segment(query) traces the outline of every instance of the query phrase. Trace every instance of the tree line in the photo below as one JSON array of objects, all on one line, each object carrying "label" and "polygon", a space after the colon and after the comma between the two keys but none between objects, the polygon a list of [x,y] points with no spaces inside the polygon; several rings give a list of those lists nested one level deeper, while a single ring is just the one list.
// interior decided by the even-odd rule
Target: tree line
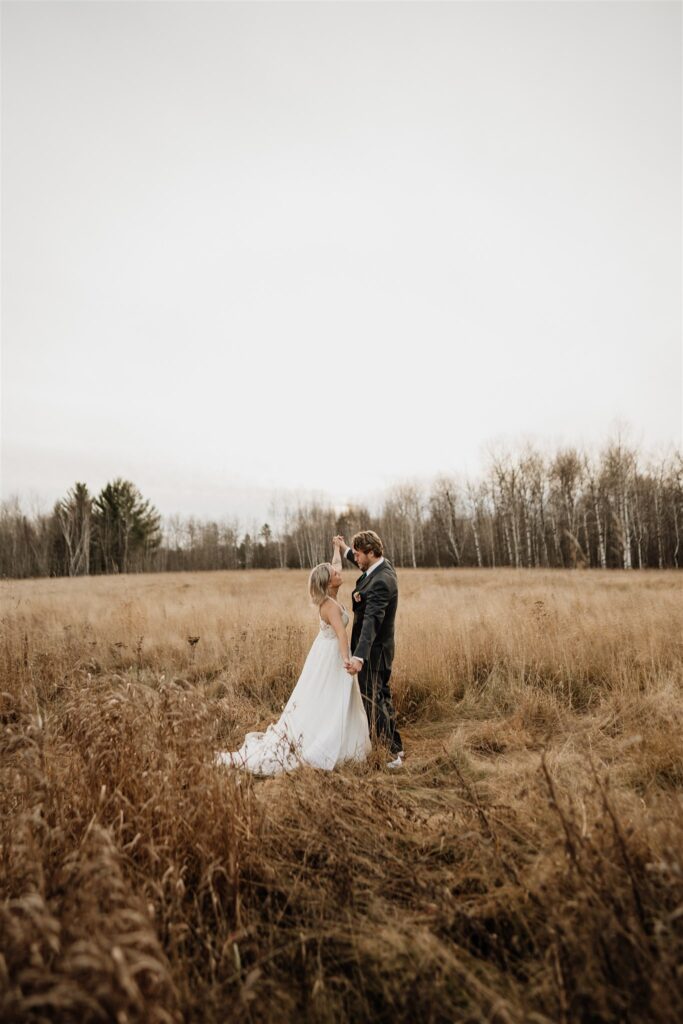
[{"label": "tree line", "polygon": [[331,537],[340,532],[349,539],[359,528],[375,529],[383,539],[387,554],[398,567],[423,567],[678,568],[683,560],[683,456],[679,450],[645,464],[636,449],[619,439],[609,442],[597,457],[575,447],[561,449],[548,457],[530,445],[515,452],[491,454],[485,474],[476,480],[439,477],[428,488],[406,482],[388,489],[378,511],[351,505],[340,512],[320,501],[295,504],[275,510],[270,522],[246,528],[229,516],[220,521],[175,516],[164,519],[132,482],[116,478],[95,495],[80,481],[47,513],[25,514],[17,500],[3,503],[0,513],[0,574],[5,577],[74,576],[129,572],[310,567],[331,557]]}]

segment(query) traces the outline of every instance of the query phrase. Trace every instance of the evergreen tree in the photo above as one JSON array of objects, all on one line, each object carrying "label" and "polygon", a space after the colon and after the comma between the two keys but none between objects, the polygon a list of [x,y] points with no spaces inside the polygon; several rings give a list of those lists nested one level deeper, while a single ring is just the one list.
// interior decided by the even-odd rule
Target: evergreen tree
[{"label": "evergreen tree", "polygon": [[161,539],[159,514],[149,501],[143,498],[139,491],[132,482],[118,478],[105,486],[93,502],[93,518],[95,542],[101,572],[109,573],[128,572],[144,568],[150,557],[158,547]]}]

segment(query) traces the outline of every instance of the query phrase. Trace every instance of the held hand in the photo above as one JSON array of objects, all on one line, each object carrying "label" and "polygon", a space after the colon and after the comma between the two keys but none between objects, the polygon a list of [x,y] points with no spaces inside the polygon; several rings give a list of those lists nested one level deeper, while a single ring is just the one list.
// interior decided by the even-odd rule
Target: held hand
[{"label": "held hand", "polygon": [[333,545],[343,551],[347,546],[343,536],[338,535],[333,538]]},{"label": "held hand", "polygon": [[355,659],[349,659],[345,664],[346,671],[353,676],[357,675],[360,671],[362,667],[362,663]]}]

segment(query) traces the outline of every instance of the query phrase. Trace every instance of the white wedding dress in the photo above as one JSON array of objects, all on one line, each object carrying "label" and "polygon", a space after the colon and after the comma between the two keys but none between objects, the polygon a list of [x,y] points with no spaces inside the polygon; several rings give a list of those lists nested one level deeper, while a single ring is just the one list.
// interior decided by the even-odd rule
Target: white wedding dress
[{"label": "white wedding dress", "polygon": [[[320,618],[320,629],[306,659],[300,676],[278,721],[270,725],[265,732],[248,733],[239,751],[218,753],[217,763],[244,769],[257,775],[270,776],[295,769],[302,764],[330,771],[344,761],[364,761],[371,748],[367,718],[360,693],[357,677],[346,673],[334,629]],[[350,621],[346,610],[340,605],[345,629]]]}]

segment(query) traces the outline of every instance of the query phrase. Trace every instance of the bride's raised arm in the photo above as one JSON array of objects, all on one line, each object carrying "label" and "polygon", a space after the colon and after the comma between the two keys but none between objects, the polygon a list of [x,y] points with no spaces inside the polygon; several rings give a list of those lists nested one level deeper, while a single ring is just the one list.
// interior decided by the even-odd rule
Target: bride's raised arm
[{"label": "bride's raised arm", "polygon": [[333,542],[334,546],[334,553],[330,564],[339,572],[343,572],[343,563],[340,543],[335,538]]}]

